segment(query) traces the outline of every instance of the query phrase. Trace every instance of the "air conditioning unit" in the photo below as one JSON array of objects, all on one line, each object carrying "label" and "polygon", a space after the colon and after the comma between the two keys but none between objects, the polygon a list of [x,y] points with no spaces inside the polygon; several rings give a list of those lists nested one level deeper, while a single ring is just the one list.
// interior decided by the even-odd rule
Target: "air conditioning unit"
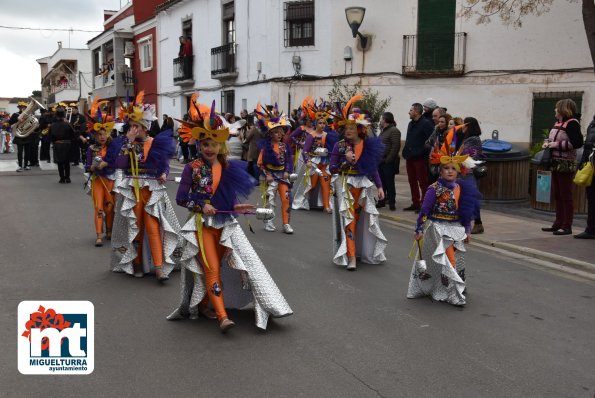
[{"label": "air conditioning unit", "polygon": [[129,55],[130,56],[134,54],[135,48],[134,43],[131,41],[126,41],[125,43],[124,54],[125,56]]}]

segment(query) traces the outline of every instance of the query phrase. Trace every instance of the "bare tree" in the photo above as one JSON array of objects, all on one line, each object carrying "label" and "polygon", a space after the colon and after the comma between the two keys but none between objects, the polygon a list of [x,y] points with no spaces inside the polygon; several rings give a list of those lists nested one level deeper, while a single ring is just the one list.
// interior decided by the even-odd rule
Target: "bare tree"
[{"label": "bare tree", "polygon": [[[521,27],[523,18],[528,15],[535,15],[539,16],[550,11],[550,7],[554,0],[464,0],[462,7],[461,15],[468,19],[473,17],[477,17],[477,24],[483,24],[491,22],[491,18],[495,16],[499,17],[504,24],[516,27]],[[566,0],[569,2],[574,2],[581,1],[584,26],[592,60],[595,66],[595,2],[592,0]]]}]

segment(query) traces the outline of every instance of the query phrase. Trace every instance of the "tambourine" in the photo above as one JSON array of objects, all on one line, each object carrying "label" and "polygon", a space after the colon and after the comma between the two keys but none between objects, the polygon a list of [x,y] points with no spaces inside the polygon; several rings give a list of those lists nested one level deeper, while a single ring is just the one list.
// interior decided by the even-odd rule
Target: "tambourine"
[{"label": "tambourine", "polygon": [[98,168],[103,161],[102,157],[98,156],[97,156],[93,158],[92,165],[96,167],[94,168]]},{"label": "tambourine", "polygon": [[275,215],[273,210],[272,209],[264,208],[257,208],[254,213],[257,219],[262,220],[269,220],[273,219]]},{"label": "tambourine", "polygon": [[314,152],[317,156],[324,157],[328,156],[328,149],[325,147],[318,147]]}]

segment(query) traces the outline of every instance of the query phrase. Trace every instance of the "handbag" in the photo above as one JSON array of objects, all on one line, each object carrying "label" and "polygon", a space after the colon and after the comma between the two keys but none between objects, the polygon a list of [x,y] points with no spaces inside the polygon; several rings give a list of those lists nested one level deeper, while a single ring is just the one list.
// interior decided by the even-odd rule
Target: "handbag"
[{"label": "handbag", "polygon": [[551,167],[552,163],[552,150],[551,148],[547,148],[542,151],[542,155],[540,159],[538,165],[548,169]]},{"label": "handbag", "polygon": [[592,162],[593,154],[593,150],[589,157],[587,162],[584,163],[582,169],[578,170],[573,180],[576,185],[584,187],[589,187],[592,183],[594,173],[593,160]]},{"label": "handbag", "polygon": [[487,174],[488,168],[487,170],[487,165],[484,163],[477,165],[476,167],[472,169],[474,177],[479,178],[485,177]]}]

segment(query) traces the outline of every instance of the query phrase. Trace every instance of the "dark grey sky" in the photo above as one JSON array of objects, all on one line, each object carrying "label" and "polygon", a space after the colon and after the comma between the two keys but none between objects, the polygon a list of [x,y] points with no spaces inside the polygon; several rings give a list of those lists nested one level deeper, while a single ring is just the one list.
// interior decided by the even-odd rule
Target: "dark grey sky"
[{"label": "dark grey sky", "polygon": [[[58,49],[57,42],[62,41],[64,47],[79,48],[86,48],[86,42],[99,33],[87,32],[60,32],[16,30],[0,28],[0,97],[29,96],[33,90],[40,90],[40,70],[36,59],[51,55]],[[35,28],[52,28],[96,30],[103,30],[103,9],[109,9],[116,10],[120,8],[120,4],[125,5],[128,0],[55,0],[51,1],[43,0],[21,0],[19,1],[2,1],[1,11],[2,17],[0,25]]]}]

